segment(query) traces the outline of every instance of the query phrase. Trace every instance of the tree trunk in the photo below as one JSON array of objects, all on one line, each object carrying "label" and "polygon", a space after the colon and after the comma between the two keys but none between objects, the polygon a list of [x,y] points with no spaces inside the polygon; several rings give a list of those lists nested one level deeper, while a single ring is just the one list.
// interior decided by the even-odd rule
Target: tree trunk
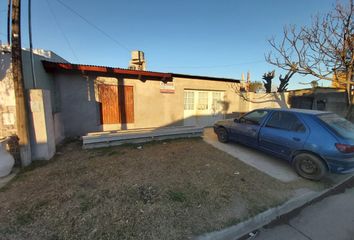
[{"label": "tree trunk", "polygon": [[[346,116],[347,119],[353,122],[354,122],[353,110],[354,96],[351,96],[351,98],[349,102],[348,108]],[[347,95],[351,95],[353,94],[349,94]]]}]

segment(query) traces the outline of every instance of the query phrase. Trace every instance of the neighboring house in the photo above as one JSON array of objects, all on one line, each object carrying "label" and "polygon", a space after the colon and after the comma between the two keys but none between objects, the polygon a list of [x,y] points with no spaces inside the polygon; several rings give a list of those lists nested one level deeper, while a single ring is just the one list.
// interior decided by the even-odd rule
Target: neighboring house
[{"label": "neighboring house", "polygon": [[347,109],[348,103],[346,90],[341,88],[321,87],[317,87],[315,88],[303,89],[287,91],[289,92],[289,100],[291,108],[311,109],[325,111],[330,111],[338,114],[342,116],[346,116]]},{"label": "neighboring house", "polygon": [[[11,63],[11,48],[7,45],[0,45],[0,67],[1,71],[0,74],[0,138],[8,136],[16,133],[16,118],[15,99]],[[42,60],[65,62],[67,61],[52,52],[38,49],[34,51],[34,65],[36,80],[36,88],[49,90],[51,93],[55,93],[55,84],[52,74],[47,74],[42,65]],[[30,62],[30,55],[29,50],[23,48],[22,53],[23,70],[25,89],[30,89],[34,88],[34,81],[32,78]],[[56,142],[60,142],[63,138],[63,129],[59,126],[60,122],[55,99],[55,94],[51,94],[51,101],[54,119],[57,124],[55,126],[57,133],[55,134],[56,138]]]}]

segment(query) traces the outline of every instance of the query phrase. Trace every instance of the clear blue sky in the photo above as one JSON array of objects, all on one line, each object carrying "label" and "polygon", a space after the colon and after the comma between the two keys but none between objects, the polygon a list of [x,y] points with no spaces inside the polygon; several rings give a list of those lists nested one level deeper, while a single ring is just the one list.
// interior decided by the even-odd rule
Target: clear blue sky
[{"label": "clear blue sky", "polygon": [[[302,25],[310,23],[312,14],[328,12],[335,5],[335,0],[250,0],[246,1],[226,0],[211,1],[205,0],[143,0],[125,1],[107,0],[103,1],[67,0],[61,0],[114,38],[115,42],[101,33],[64,7],[55,0],[32,0],[33,47],[51,50],[71,62],[77,63],[123,67],[127,67],[130,57],[130,50],[138,49],[145,52],[148,70],[191,74],[241,78],[241,74],[250,71],[252,80],[260,80],[263,73],[275,68],[278,76],[280,71],[264,61],[264,54],[270,50],[267,38],[281,36],[284,25],[291,24]],[[7,1],[2,0],[0,7],[0,36],[2,42],[6,42],[6,8]],[[23,0],[22,24],[23,30],[23,47],[28,47],[27,14],[27,0]],[[306,81],[299,76],[294,76],[290,88],[305,87],[297,83]],[[52,11],[48,6],[49,1]]]}]

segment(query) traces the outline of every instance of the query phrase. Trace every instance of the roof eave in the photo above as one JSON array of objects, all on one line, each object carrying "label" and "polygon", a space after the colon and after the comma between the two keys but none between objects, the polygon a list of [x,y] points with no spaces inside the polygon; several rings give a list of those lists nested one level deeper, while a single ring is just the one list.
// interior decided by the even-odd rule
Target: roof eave
[{"label": "roof eave", "polygon": [[108,76],[129,76],[134,77],[139,79],[144,78],[151,78],[151,80],[155,80],[155,79],[168,82],[168,81],[172,81],[172,74],[168,73],[157,72],[153,72],[137,70],[125,69],[109,67],[101,66],[83,65],[77,64],[65,63],[51,62],[43,60],[42,63],[44,68],[47,72],[54,73],[71,73],[92,74]]},{"label": "roof eave", "polygon": [[192,79],[207,80],[220,81],[227,82],[240,83],[240,80],[236,79],[226,78],[218,77],[206,76],[190,75],[186,74],[172,73],[172,77],[188,78]]}]

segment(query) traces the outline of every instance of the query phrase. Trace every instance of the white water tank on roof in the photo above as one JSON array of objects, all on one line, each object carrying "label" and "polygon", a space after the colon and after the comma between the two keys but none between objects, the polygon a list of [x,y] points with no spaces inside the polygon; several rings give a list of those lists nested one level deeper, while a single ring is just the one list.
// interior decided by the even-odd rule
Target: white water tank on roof
[{"label": "white water tank on roof", "polygon": [[146,70],[146,63],[144,55],[144,52],[137,50],[135,50],[131,52],[131,59],[129,65],[129,69],[138,70]]}]

